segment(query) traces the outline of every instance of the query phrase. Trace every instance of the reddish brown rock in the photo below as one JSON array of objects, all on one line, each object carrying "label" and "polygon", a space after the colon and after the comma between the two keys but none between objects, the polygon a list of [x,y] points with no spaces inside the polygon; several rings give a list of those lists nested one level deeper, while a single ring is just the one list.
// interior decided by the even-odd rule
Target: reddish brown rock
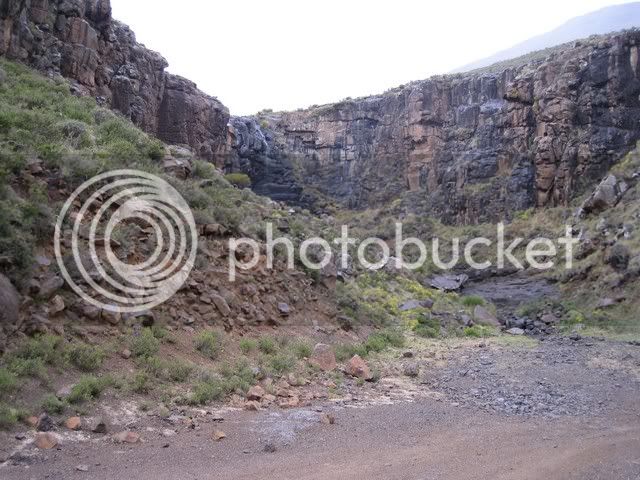
[{"label": "reddish brown rock", "polygon": [[0,9],[0,55],[20,60],[51,74],[60,74],[77,82],[74,87],[78,93],[100,97],[106,104],[119,111],[141,128],[170,144],[189,145],[197,155],[222,165],[227,151],[227,127],[229,112],[218,100],[205,94],[191,81],[166,72],[167,62],[161,55],[146,48],[137,42],[134,33],[125,25],[112,19],[110,0],[38,1],[30,2],[7,0]]},{"label": "reddish brown rock", "polygon": [[374,377],[372,377],[370,369],[368,365],[359,355],[355,355],[355,356],[351,358],[347,365],[346,370],[348,374],[354,377],[359,378],[363,380],[370,380]]},{"label": "reddish brown rock", "polygon": [[337,367],[337,363],[335,355],[333,348],[325,344],[317,344],[314,348],[313,353],[309,361],[312,364],[316,366],[322,370],[327,372],[332,371]]},{"label": "reddish brown rock", "polygon": [[81,429],[82,425],[82,422],[80,417],[69,417],[65,422],[65,427],[70,430],[76,431]]},{"label": "reddish brown rock", "polygon": [[140,435],[134,432],[128,431],[123,431],[113,436],[113,440],[117,443],[123,443],[132,444],[139,443],[141,440]]},{"label": "reddish brown rock", "polygon": [[58,439],[56,435],[52,433],[48,432],[46,433],[38,433],[34,438],[34,445],[40,449],[47,450],[55,448],[59,444]]},{"label": "reddish brown rock", "polygon": [[247,393],[247,399],[250,401],[259,401],[265,396],[265,392],[263,388],[261,386],[257,385],[252,387],[251,387]]}]

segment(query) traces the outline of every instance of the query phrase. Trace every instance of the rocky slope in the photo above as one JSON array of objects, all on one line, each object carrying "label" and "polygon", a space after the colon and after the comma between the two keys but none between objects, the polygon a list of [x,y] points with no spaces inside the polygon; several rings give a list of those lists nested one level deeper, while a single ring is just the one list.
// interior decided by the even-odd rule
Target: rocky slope
[{"label": "rocky slope", "polygon": [[264,113],[255,118],[233,119],[236,148],[226,167],[248,173],[261,193],[288,200],[303,198],[300,187],[316,189],[346,206],[356,208],[379,205],[409,193],[412,205],[449,223],[472,223],[497,220],[531,207],[567,206],[572,198],[601,179],[610,166],[630,150],[640,136],[640,115],[638,57],[639,31],[630,31],[579,41],[540,60],[492,73],[475,73],[437,77],[404,86],[380,95],[285,113]]},{"label": "rocky slope", "polygon": [[161,55],[146,48],[137,42],[134,33],[125,25],[111,18],[110,0],[1,0],[0,5],[0,54],[26,63],[52,75],[60,75],[73,80],[79,93],[92,95],[119,111],[148,133],[153,134],[167,143],[188,145],[204,158],[215,161],[226,151],[228,111],[218,100],[199,91],[193,82],[166,72],[167,62]]}]

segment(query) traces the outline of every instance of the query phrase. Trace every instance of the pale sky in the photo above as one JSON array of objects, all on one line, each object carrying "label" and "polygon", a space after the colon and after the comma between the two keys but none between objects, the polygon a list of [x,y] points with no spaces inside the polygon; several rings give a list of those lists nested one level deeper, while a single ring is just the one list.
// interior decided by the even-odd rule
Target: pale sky
[{"label": "pale sky", "polygon": [[111,0],[114,17],[130,25],[141,43],[165,56],[170,64],[169,71],[191,79],[205,92],[219,98],[235,115],[252,114],[262,109],[289,110],[382,92],[398,85],[442,73],[495,53],[531,37],[553,29],[569,19],[608,5],[628,3],[624,0],[538,0],[531,2],[492,0],[463,1],[459,0],[429,1],[421,0],[223,0]]}]

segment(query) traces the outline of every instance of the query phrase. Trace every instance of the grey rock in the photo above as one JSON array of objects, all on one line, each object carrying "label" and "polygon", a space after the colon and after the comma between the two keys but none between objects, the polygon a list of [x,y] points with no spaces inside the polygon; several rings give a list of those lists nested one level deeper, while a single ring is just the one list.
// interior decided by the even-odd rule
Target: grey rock
[{"label": "grey rock", "polygon": [[40,286],[39,296],[45,299],[49,299],[64,286],[64,281],[61,277],[57,276],[52,276],[43,281]]},{"label": "grey rock", "polygon": [[468,275],[464,274],[458,275],[440,275],[432,277],[429,281],[429,285],[433,288],[444,291],[457,291],[461,289],[469,279]]},{"label": "grey rock", "polygon": [[520,336],[525,334],[525,332],[523,329],[514,327],[515,328],[513,328],[506,330],[506,333],[516,336]]},{"label": "grey rock", "polygon": [[408,311],[420,308],[424,308],[431,309],[435,303],[431,300],[410,300],[403,303],[399,308],[400,312]]}]

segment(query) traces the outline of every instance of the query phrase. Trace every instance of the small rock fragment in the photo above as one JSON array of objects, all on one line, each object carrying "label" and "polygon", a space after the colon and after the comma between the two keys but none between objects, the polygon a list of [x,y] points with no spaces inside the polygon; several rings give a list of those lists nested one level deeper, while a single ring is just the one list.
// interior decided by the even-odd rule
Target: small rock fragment
[{"label": "small rock fragment", "polygon": [[140,442],[140,437],[137,433],[129,431],[123,431],[113,436],[113,440],[117,443],[123,443],[134,444]]},{"label": "small rock fragment", "polygon": [[321,423],[328,425],[332,425],[335,424],[335,417],[333,414],[327,413],[328,414],[323,414],[321,417]]}]

